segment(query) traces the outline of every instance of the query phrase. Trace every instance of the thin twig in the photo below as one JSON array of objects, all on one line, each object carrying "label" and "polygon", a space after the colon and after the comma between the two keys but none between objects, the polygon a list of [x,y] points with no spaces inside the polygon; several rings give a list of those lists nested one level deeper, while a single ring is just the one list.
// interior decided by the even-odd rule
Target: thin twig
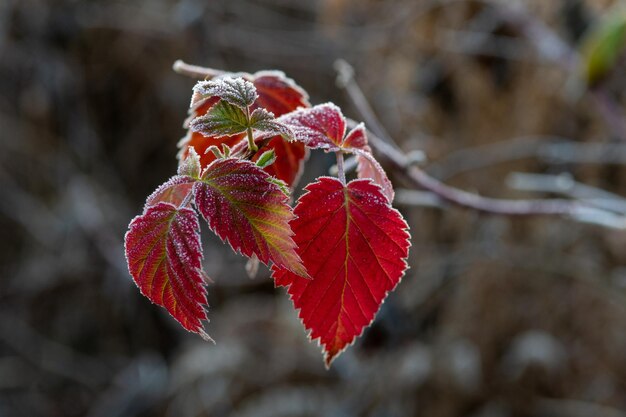
[{"label": "thin twig", "polygon": [[469,171],[477,170],[516,160],[535,158],[550,164],[567,164],[565,163],[614,165],[626,164],[626,144],[621,142],[617,143],[591,142],[586,143],[576,142],[566,138],[557,136],[540,136],[519,137],[504,141],[488,143],[468,148],[463,148],[453,151],[436,161],[428,165],[426,169],[429,174],[440,180],[444,181]]},{"label": "thin twig", "polygon": [[[369,143],[376,153],[417,188],[431,191],[443,200],[457,206],[476,210],[484,213],[514,216],[547,215],[563,215],[584,222],[604,225],[609,227],[626,228],[626,220],[621,216],[595,208],[581,202],[559,199],[510,200],[484,197],[449,186],[432,177],[415,165],[410,164],[405,154],[396,145],[384,141],[370,131],[369,136]],[[351,83],[352,89],[346,91],[351,100],[358,101],[365,99],[363,94],[351,94],[358,85],[353,79]],[[345,71],[346,66],[342,65],[338,70],[344,70],[341,76],[344,81],[354,73],[350,71]],[[361,114],[366,123],[370,123],[367,114]],[[357,122],[349,119],[349,125],[356,126]],[[362,108],[363,104],[354,103],[357,109]]]},{"label": "thin twig", "polygon": [[192,78],[201,79],[210,79],[215,77],[227,73],[224,71],[188,64],[181,60],[177,60],[173,65],[173,69],[176,73],[187,76]]},{"label": "thin twig", "polygon": [[354,70],[348,62],[342,59],[338,59],[335,63],[334,66],[338,74],[337,80],[337,84],[339,87],[348,91],[350,96],[356,98],[353,102],[360,114],[364,115],[364,119],[369,121],[369,125],[379,137],[392,144],[393,140],[375,114],[372,108],[354,78]]},{"label": "thin twig", "polygon": [[609,143],[591,142],[587,143],[573,142],[557,142],[547,142],[541,145],[537,152],[537,156],[546,162],[555,163],[572,163],[595,164],[626,164],[626,143]]},{"label": "thin twig", "polygon": [[401,206],[409,206],[430,207],[443,209],[447,207],[444,201],[435,194],[431,192],[411,189],[398,189],[395,194],[394,203]]},{"label": "thin twig", "polygon": [[558,175],[536,174],[513,172],[507,177],[506,182],[510,187],[517,190],[548,193],[552,193],[583,201],[591,206],[624,215],[626,215],[626,199],[620,196],[602,189],[577,182],[573,178],[569,173],[563,173]]}]

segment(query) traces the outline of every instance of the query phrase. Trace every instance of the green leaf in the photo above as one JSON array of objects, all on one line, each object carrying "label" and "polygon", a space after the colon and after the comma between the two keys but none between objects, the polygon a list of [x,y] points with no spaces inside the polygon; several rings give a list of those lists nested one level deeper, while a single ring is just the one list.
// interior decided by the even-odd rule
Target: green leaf
[{"label": "green leaf", "polygon": [[190,127],[192,131],[201,133],[205,136],[211,136],[216,137],[239,134],[246,131],[248,127],[248,118],[242,109],[221,99],[217,104],[210,108],[206,114],[191,120]]},{"label": "green leaf", "polygon": [[222,148],[220,149],[217,145],[213,145],[209,146],[205,152],[205,153],[212,152],[216,159],[224,159],[230,157],[231,152],[231,148],[227,145],[226,144],[222,144]]},{"label": "green leaf", "polygon": [[201,81],[196,84],[193,91],[205,96],[215,96],[219,97],[223,100],[228,102],[243,109],[253,104],[258,97],[254,84],[239,77],[225,77],[207,81]]},{"label": "green leaf", "polygon": [[252,112],[250,119],[250,126],[254,129],[263,132],[282,136],[286,140],[291,141],[295,140],[295,135],[291,128],[275,119],[274,114],[262,108],[258,108]]},{"label": "green leaf", "polygon": [[199,178],[201,170],[200,158],[195,149],[191,148],[187,156],[180,164],[178,168],[178,175],[183,176],[188,176],[194,178]]},{"label": "green leaf", "polygon": [[256,161],[256,165],[261,168],[264,168],[274,163],[276,159],[276,155],[274,150],[270,149],[262,154]]},{"label": "green leaf", "polygon": [[266,180],[271,183],[279,187],[279,188],[283,193],[284,194],[289,197],[290,196],[290,192],[289,187],[286,182],[283,181],[275,177],[274,177],[269,176]]},{"label": "green leaf", "polygon": [[581,66],[582,76],[588,85],[592,85],[602,79],[611,71],[626,48],[626,14],[623,10],[615,13],[610,13],[609,17],[605,19],[593,28],[586,34],[581,46]]}]

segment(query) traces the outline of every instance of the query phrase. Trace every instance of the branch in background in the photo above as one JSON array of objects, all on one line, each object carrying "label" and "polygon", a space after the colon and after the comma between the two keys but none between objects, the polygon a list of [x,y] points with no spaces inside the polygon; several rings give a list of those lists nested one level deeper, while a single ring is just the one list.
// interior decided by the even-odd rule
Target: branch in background
[{"label": "branch in background", "polygon": [[379,137],[390,143],[394,143],[393,140],[375,114],[361,90],[354,82],[354,69],[348,62],[342,59],[335,61],[334,67],[338,74],[336,81],[338,87],[349,91],[350,97],[354,97],[353,103],[365,120],[368,120],[370,124],[370,128],[374,130]]},{"label": "branch in background", "polygon": [[227,73],[224,71],[219,70],[188,64],[181,60],[177,60],[173,65],[173,69],[176,73],[187,76],[191,78],[200,79],[210,79],[215,77]]},{"label": "branch in background", "polygon": [[484,168],[507,162],[531,158],[537,158],[546,163],[553,164],[565,164],[569,163],[586,164],[613,164],[617,165],[626,164],[626,143],[601,143],[597,142],[585,143],[576,142],[559,136],[525,136],[504,141],[496,142],[453,151],[440,159],[430,164],[426,169],[428,173],[438,179],[443,181],[467,172]]},{"label": "branch in background", "polygon": [[396,191],[394,202],[396,204],[406,206],[414,206],[425,207],[440,208],[442,209],[447,207],[444,201],[435,194],[431,192],[418,190],[407,189],[401,188]]},{"label": "branch in background", "polygon": [[626,164],[626,144],[622,143],[589,143],[567,142],[544,143],[538,150],[538,156],[544,160],[549,162],[562,163],[578,163],[601,164]]},{"label": "branch in background", "polygon": [[620,196],[602,189],[580,183],[574,180],[570,174],[566,173],[556,175],[536,174],[520,173],[514,172],[509,175],[506,181],[507,185],[512,188],[517,190],[558,194],[564,196],[583,201],[594,207],[620,214],[626,215],[626,200]]},{"label": "branch in background", "polygon": [[543,147],[549,144],[569,142],[567,139],[554,136],[525,136],[504,141],[486,144],[453,151],[428,166],[427,171],[433,176],[443,181],[463,173],[484,168],[511,161],[529,158],[534,158],[542,154]]},{"label": "branch in background", "polygon": [[[379,138],[377,134],[369,132],[369,143],[376,153],[417,188],[432,192],[442,200],[453,205],[471,209],[486,213],[513,216],[548,215],[562,215],[581,222],[590,223],[621,229],[626,228],[626,218],[614,214],[608,211],[590,206],[584,202],[558,199],[514,200],[484,197],[449,186],[434,178],[418,167],[408,161],[407,157],[396,145],[386,142]],[[365,107],[363,94],[353,94],[360,88],[354,79],[352,71],[345,71],[348,64],[338,66],[339,71],[345,70],[340,76],[346,91],[358,110]],[[367,125],[377,126],[376,122],[368,119],[368,114],[361,114]],[[356,126],[357,122],[349,121],[351,125]]]}]

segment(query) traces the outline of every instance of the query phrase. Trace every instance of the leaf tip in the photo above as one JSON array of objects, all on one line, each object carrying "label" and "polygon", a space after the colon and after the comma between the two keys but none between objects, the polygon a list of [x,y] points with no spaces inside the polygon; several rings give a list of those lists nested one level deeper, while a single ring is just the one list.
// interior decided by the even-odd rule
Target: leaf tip
[{"label": "leaf tip", "polygon": [[198,329],[197,333],[198,333],[203,340],[213,343],[214,345],[216,344],[215,340],[208,335],[203,329]]}]

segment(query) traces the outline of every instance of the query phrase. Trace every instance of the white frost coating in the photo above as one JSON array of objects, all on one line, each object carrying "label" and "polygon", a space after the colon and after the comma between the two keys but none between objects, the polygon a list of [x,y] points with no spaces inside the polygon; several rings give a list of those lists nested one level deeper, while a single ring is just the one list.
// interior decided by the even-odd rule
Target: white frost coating
[{"label": "white frost coating", "polygon": [[252,105],[258,97],[254,84],[241,78],[225,77],[207,81],[199,81],[194,87],[194,92],[206,96],[216,96],[232,104],[242,108]]},{"label": "white frost coating", "polygon": [[251,124],[255,125],[255,123],[267,121],[275,119],[275,115],[271,112],[270,112],[263,108],[256,108],[252,113],[250,117]]},{"label": "white frost coating", "polygon": [[315,149],[317,148],[339,150],[346,132],[346,126],[345,119],[338,106],[330,102],[308,108],[300,109],[280,117],[276,120],[291,128],[294,132],[296,140],[302,141],[306,145]]},{"label": "white frost coating", "polygon": [[357,155],[358,166],[357,167],[357,173],[359,178],[367,178],[372,179],[374,183],[381,187],[382,192],[387,198],[390,204],[391,204],[394,198],[395,194],[393,186],[386,173],[382,167],[370,152],[360,149],[348,149],[352,152]]},{"label": "white frost coating", "polygon": [[178,175],[185,176],[189,176],[195,178],[199,177],[201,168],[200,158],[199,156],[193,147],[190,147],[186,158],[180,162],[178,169]]},{"label": "white frost coating", "polygon": [[275,119],[274,114],[262,108],[258,108],[251,113],[250,124],[253,129],[274,135],[281,135],[286,140],[291,141],[295,140],[295,133],[291,128],[284,124],[279,122]]},{"label": "white frost coating", "polygon": [[232,135],[243,132],[247,129],[248,122],[245,114],[240,108],[225,101],[220,100],[217,104],[210,108],[207,113],[192,120],[189,126],[192,131],[201,133],[205,136],[213,136],[218,137],[228,135]]}]

